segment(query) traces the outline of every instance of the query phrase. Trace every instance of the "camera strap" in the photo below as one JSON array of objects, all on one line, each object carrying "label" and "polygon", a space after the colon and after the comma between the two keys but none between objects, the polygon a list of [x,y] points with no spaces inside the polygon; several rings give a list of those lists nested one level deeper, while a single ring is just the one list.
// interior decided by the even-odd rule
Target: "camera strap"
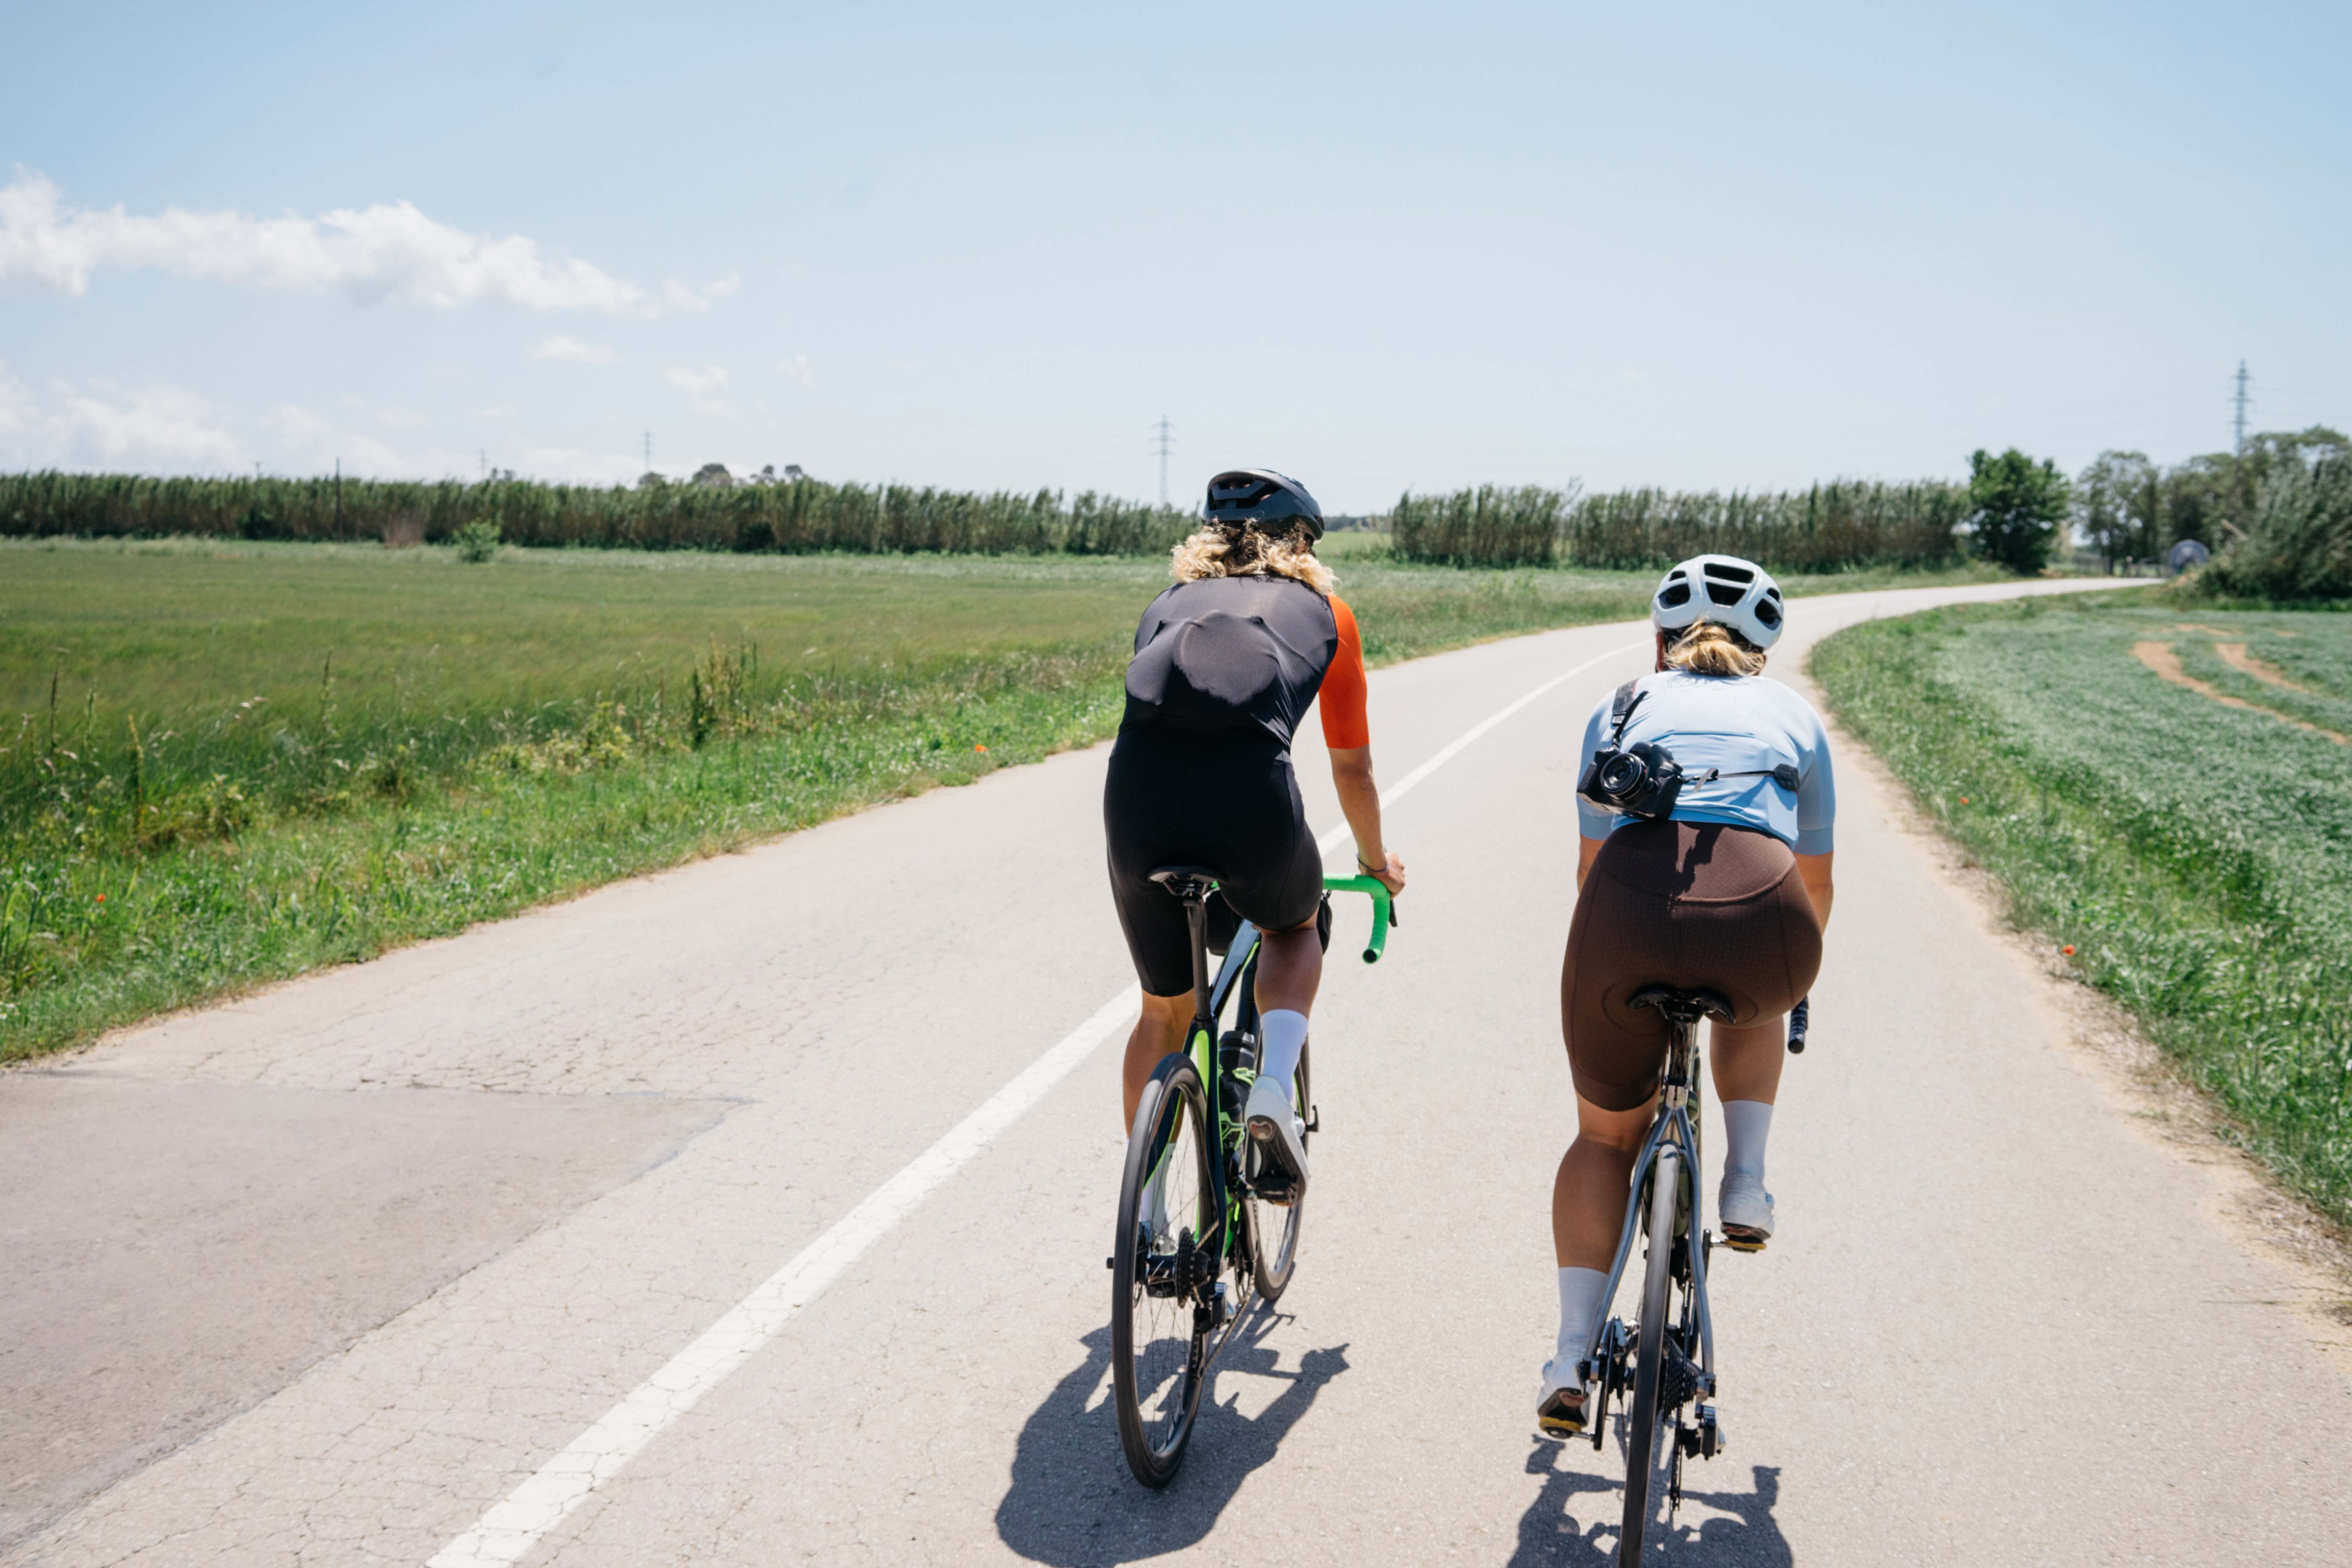
[{"label": "camera strap", "polygon": [[[1705,774],[1685,776],[1687,784],[1703,784],[1725,778],[1749,776],[1768,776],[1793,794],[1799,787],[1801,776],[1794,764],[1782,763],[1768,769],[1746,770],[1727,773],[1718,769],[1710,769]],[[1612,748],[1622,747],[1623,734],[1634,710],[1647,692],[1640,690],[1638,678],[1622,683],[1613,694],[1612,707],[1613,728],[1610,742]]]},{"label": "camera strap", "polygon": [[1745,770],[1727,773],[1718,769],[1710,769],[1705,774],[1691,776],[1688,781],[1693,784],[1704,784],[1719,779],[1748,776],[1768,776],[1792,793],[1799,788],[1801,781],[1800,772],[1794,764],[1783,763],[1769,769]]},{"label": "camera strap", "polygon": [[1614,726],[1611,739],[1612,746],[1622,744],[1622,735],[1634,709],[1646,693],[1638,690],[1638,678],[1622,683],[1616,690],[1612,699],[1612,714]]}]

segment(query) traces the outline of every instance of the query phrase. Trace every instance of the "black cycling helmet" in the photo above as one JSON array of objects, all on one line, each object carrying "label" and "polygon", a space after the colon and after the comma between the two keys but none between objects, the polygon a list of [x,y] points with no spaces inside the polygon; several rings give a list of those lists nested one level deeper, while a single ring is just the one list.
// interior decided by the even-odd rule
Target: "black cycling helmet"
[{"label": "black cycling helmet", "polygon": [[1256,526],[1266,531],[1282,531],[1293,519],[1305,521],[1311,539],[1319,540],[1324,531],[1324,519],[1318,504],[1301,483],[1270,468],[1222,471],[1210,481],[1202,515],[1205,521],[1242,527]]}]

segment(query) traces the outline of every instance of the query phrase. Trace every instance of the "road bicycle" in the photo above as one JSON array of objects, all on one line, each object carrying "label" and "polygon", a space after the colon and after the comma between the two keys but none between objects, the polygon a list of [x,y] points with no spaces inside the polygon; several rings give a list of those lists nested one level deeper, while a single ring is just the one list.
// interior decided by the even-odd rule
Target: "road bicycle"
[{"label": "road bicycle", "polygon": [[[1716,1237],[1706,1228],[1699,1173],[1700,1082],[1696,1026],[1706,1017],[1729,1023],[1731,1005],[1717,992],[1652,985],[1634,992],[1628,1005],[1656,1009],[1669,1023],[1669,1044],[1656,1117],[1636,1163],[1622,1237],[1601,1299],[1612,1303],[1639,1235],[1645,1242],[1645,1273],[1637,1323],[1631,1329],[1613,1315],[1599,1324],[1578,1369],[1586,1391],[1581,1432],[1600,1449],[1612,1394],[1624,1399],[1620,1426],[1627,1472],[1618,1554],[1619,1568],[1638,1568],[1647,1539],[1663,1539],[1681,1499],[1684,1462],[1690,1458],[1712,1458],[1724,1447],[1715,1407],[1716,1374],[1712,1321],[1706,1294],[1706,1258],[1718,1242],[1741,1251],[1759,1250],[1763,1243]],[[1807,998],[1790,1011],[1786,1046],[1793,1055],[1805,1049],[1811,1007]]]},{"label": "road bicycle", "polygon": [[[1195,1011],[1184,1048],[1161,1060],[1139,1100],[1125,1160],[1113,1255],[1113,1397],[1122,1447],[1135,1478],[1150,1488],[1165,1487],[1181,1467],[1213,1363],[1254,1308],[1278,1301],[1295,1269],[1304,1199],[1278,1204],[1257,1193],[1249,1175],[1244,1110],[1255,1072],[1258,1035],[1255,987],[1259,932],[1240,921],[1213,980],[1209,972],[1211,870],[1181,866],[1155,869],[1150,878],[1185,904],[1192,947]],[[1362,892],[1372,900],[1372,923],[1364,963],[1378,961],[1395,917],[1391,894],[1372,877],[1326,878],[1318,922],[1328,949],[1330,892]],[[1310,1139],[1320,1125],[1310,1094],[1308,1051],[1302,1047],[1291,1097]],[[1220,1034],[1219,1021],[1230,1003],[1237,1003],[1233,1026]]]}]

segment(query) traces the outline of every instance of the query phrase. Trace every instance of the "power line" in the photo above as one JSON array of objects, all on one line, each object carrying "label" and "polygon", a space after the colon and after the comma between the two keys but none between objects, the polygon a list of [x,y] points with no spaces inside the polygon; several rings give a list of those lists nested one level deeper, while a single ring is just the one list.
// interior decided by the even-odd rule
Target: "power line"
[{"label": "power line", "polygon": [[2246,439],[2246,424],[2249,397],[2247,390],[2249,376],[2246,363],[2242,358],[2235,374],[2236,392],[2232,400],[2234,405],[2234,453],[2242,457]]},{"label": "power line", "polygon": [[1169,460],[1172,446],[1172,426],[1164,413],[1156,428],[1158,455],[1160,458],[1160,506],[1165,510],[1170,504],[1169,481]]}]

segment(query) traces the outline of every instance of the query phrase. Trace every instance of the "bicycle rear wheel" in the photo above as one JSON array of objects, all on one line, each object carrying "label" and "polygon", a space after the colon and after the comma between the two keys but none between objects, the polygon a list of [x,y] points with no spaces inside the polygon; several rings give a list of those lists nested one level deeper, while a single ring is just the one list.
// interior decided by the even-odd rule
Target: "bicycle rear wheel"
[{"label": "bicycle rear wheel", "polygon": [[[1278,1300],[1294,1271],[1303,1212],[1303,1195],[1286,1206],[1268,1204],[1251,1194],[1246,1201],[1255,1293],[1269,1307]],[[1292,1103],[1302,1122],[1312,1121],[1309,1072],[1311,1041],[1302,1043],[1299,1060],[1292,1083]],[[1301,1133],[1302,1147],[1311,1142],[1312,1131]]]},{"label": "bicycle rear wheel", "polygon": [[1113,1400],[1123,1449],[1133,1474],[1146,1486],[1160,1488],[1174,1477],[1189,1441],[1205,1376],[1208,1338],[1215,1326],[1214,1292],[1221,1268],[1222,1239],[1212,1166],[1214,1136],[1202,1082],[1192,1060],[1173,1054],[1161,1063],[1141,1094],[1125,1161],[1113,1262]]},{"label": "bicycle rear wheel", "polygon": [[1653,1169],[1647,1213],[1647,1260],[1637,1338],[1634,1387],[1627,1411],[1626,1480],[1618,1561],[1621,1568],[1637,1568],[1660,1497],[1666,1491],[1672,1458],[1661,1394],[1666,1373],[1677,1214],[1685,1172],[1679,1153],[1670,1146],[1662,1151]]}]

